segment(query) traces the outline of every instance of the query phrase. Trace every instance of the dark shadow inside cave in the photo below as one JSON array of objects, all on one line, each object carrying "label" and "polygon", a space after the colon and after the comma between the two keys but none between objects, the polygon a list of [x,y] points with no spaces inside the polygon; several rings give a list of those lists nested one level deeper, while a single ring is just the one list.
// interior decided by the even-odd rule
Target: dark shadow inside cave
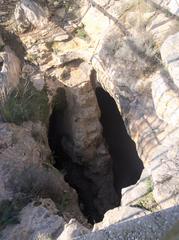
[{"label": "dark shadow inside cave", "polygon": [[96,87],[96,95],[99,107],[101,112],[101,116],[100,120],[103,127],[103,137],[105,138],[113,163],[113,171],[114,185],[116,192],[120,195],[122,188],[129,186],[136,183],[139,179],[143,168],[143,163],[139,158],[136,150],[135,143],[131,139],[127,133],[123,120],[116,104],[113,98],[105,91],[100,87]]},{"label": "dark shadow inside cave", "polygon": [[93,182],[84,175],[84,166],[79,165],[79,164],[74,162],[65,150],[63,146],[63,138],[66,137],[68,138],[64,125],[65,125],[65,111],[67,104],[65,98],[65,93],[64,89],[60,88],[56,96],[55,103],[52,113],[49,120],[49,124],[48,137],[49,145],[51,149],[55,163],[54,165],[59,171],[63,171],[64,175],[64,180],[73,188],[77,191],[79,204],[80,208],[84,215],[88,220],[89,223],[93,224],[102,220],[103,216],[100,215],[98,211],[95,207],[94,201],[97,190]]},{"label": "dark shadow inside cave", "polygon": [[[49,126],[48,137],[49,143],[55,162],[54,166],[60,171],[64,171],[64,178],[67,183],[78,192],[79,205],[84,215],[91,224],[101,221],[103,217],[95,206],[95,199],[99,190],[94,182],[90,179],[89,179],[85,173],[85,166],[80,165],[74,161],[68,154],[63,145],[63,139],[69,137],[65,128],[65,111],[68,106],[67,105],[65,95],[65,89],[59,89],[55,99],[52,113],[49,120]],[[101,113],[101,118],[100,120],[103,127],[103,134],[109,149],[113,162],[114,186],[119,196],[119,201],[120,203],[121,192],[121,188],[128,186],[137,182],[140,176],[143,166],[141,160],[139,159],[133,142],[127,134],[123,121],[115,103],[108,93],[101,88],[96,88],[96,94]],[[112,206],[116,208],[116,205]]]}]

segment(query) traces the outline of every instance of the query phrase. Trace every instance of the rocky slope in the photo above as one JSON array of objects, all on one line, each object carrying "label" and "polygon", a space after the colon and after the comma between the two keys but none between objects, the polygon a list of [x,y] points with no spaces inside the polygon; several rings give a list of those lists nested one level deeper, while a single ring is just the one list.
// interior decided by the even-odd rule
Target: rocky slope
[{"label": "rocky slope", "polygon": [[[178,75],[179,69],[179,4],[177,0],[164,1],[140,0],[108,0],[81,0],[75,1],[31,0],[0,0],[0,146],[0,239],[66,240],[75,239],[156,239],[174,239],[178,235],[179,207],[178,147],[179,143],[179,97],[178,93],[179,83]],[[132,180],[116,189],[113,174],[113,159],[106,142],[102,123],[100,119],[101,111],[95,92],[97,87],[103,88],[115,101],[128,133],[135,143],[138,155],[145,168],[137,182]],[[173,232],[166,234],[174,226]],[[93,227],[89,223],[96,223]]]}]

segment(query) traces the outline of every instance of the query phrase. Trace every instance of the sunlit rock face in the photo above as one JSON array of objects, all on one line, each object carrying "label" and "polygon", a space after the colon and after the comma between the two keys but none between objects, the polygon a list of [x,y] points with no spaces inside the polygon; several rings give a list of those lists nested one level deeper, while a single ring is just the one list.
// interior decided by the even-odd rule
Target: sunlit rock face
[{"label": "sunlit rock face", "polygon": [[16,55],[14,51],[12,51],[10,47],[7,44],[6,46],[1,36],[0,37],[0,46],[1,50],[0,57],[1,64],[0,75],[0,93],[1,101],[4,101],[9,93],[18,85],[21,71],[21,64],[19,59]]}]

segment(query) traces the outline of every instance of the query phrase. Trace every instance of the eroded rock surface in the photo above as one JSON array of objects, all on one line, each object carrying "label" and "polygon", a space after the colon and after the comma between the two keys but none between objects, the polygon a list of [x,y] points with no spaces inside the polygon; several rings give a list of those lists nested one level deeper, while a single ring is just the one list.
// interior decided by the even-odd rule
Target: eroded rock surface
[{"label": "eroded rock surface", "polygon": [[0,46],[1,50],[0,55],[1,66],[2,64],[0,71],[0,100],[4,102],[7,96],[18,84],[21,71],[21,64],[19,59],[9,46],[5,45],[5,44],[1,36],[0,37]]},{"label": "eroded rock surface", "polygon": [[58,235],[62,233],[64,226],[65,223],[63,218],[57,215],[58,211],[56,207],[53,202],[49,199],[40,199],[35,202],[33,202],[27,205],[19,214],[19,218],[20,224],[9,226],[2,232],[2,239],[14,240],[17,239],[28,239],[37,240],[44,239],[57,238]]}]

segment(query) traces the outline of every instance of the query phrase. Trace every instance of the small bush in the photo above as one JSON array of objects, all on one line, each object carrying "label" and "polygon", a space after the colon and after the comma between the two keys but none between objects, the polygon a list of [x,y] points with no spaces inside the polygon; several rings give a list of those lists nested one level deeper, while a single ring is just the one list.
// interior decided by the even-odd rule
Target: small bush
[{"label": "small bush", "polygon": [[21,80],[21,81],[17,88],[8,96],[7,95],[7,99],[0,107],[0,112],[2,117],[4,121],[14,123],[18,125],[25,121],[31,120],[32,121],[42,121],[46,123],[49,115],[48,98],[47,93],[45,88],[41,91],[36,90],[32,83],[28,81]]},{"label": "small bush", "polygon": [[83,25],[79,27],[75,30],[75,36],[79,38],[88,40],[89,38],[89,37],[86,31],[85,30]]}]

